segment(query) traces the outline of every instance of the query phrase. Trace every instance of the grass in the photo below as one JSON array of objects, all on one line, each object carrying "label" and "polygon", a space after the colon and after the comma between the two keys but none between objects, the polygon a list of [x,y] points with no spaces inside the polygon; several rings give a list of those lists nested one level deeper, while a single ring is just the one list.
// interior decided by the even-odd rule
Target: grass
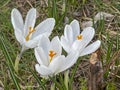
[{"label": "grass", "polygon": [[[77,19],[80,23],[80,26],[82,22],[93,18],[96,14],[97,13],[101,11],[109,13],[115,16],[113,17],[115,18],[110,18],[109,21],[105,20],[100,20],[94,25],[96,32],[95,37],[93,41],[98,39],[102,41],[102,43],[100,49],[101,53],[100,58],[102,62],[103,66],[103,68],[107,70],[104,74],[105,81],[106,86],[106,90],[116,90],[120,88],[119,86],[120,82],[120,81],[116,79],[120,79],[120,66],[119,68],[120,63],[119,59],[120,59],[119,55],[120,45],[119,40],[120,42],[120,1],[118,0],[110,0],[112,1],[106,0],[103,1],[99,0],[95,0],[91,1],[85,0],[47,0],[34,0],[1,0],[0,3],[0,61],[0,87],[5,89],[6,90],[14,90],[12,89],[20,90],[20,88],[23,90],[39,90],[39,89],[43,90],[50,89],[51,82],[48,81],[50,80],[45,80],[39,77],[39,74],[35,71],[34,66],[36,62],[36,60],[34,56],[33,49],[27,50],[23,55],[19,65],[19,73],[16,73],[13,68],[14,63],[17,55],[20,51],[20,46],[15,37],[13,28],[11,23],[10,16],[11,10],[14,8],[18,8],[21,12],[24,18],[25,18],[27,11],[32,7],[38,8],[37,9],[38,13],[37,24],[46,18],[50,17],[54,17],[56,20],[56,24],[52,34],[50,38],[54,37],[56,35],[61,36],[63,33],[64,28],[65,24],[70,23],[73,19]],[[86,67],[82,72],[78,70],[80,70],[82,66],[82,61],[86,61],[87,62],[89,61],[89,57],[90,55],[83,57],[80,58],[81,61],[76,64],[72,69],[70,72],[70,77],[71,75],[70,82],[70,86],[76,90],[78,86],[77,87],[78,84],[80,88],[84,88],[80,90],[86,90],[87,86],[87,82],[86,81],[88,77],[87,78],[87,74]],[[51,79],[55,84],[57,88],[61,89],[61,88],[65,90],[65,85],[64,83],[60,84],[55,79],[50,77]],[[61,77],[60,81],[63,82],[62,77],[62,72],[60,75],[56,76],[56,79],[59,79],[58,77]],[[112,62],[111,67],[114,66],[115,69],[112,69],[107,65]],[[108,73],[111,72],[111,74]],[[62,85],[62,87],[59,86]]]}]

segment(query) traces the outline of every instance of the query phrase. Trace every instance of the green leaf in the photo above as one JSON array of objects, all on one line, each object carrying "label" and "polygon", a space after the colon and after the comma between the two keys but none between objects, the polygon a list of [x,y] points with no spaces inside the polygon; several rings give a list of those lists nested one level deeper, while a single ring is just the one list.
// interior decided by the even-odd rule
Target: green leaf
[{"label": "green leaf", "polygon": [[17,90],[21,90],[18,82],[15,76],[15,74],[12,61],[11,57],[6,47],[6,45],[4,41],[4,39],[2,35],[0,35],[0,40],[1,44],[0,42],[0,47],[6,59],[6,61],[8,68],[10,72],[11,77],[15,85]]}]

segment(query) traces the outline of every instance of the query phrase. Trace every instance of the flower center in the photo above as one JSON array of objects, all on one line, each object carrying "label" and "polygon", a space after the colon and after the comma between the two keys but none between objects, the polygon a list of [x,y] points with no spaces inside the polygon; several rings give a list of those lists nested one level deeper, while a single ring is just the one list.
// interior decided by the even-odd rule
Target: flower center
[{"label": "flower center", "polygon": [[51,62],[53,58],[56,54],[53,50],[50,50],[49,52],[50,62]]},{"label": "flower center", "polygon": [[80,35],[77,36],[77,39],[80,40],[84,37],[80,34]]},{"label": "flower center", "polygon": [[35,30],[35,29],[31,27],[29,27],[29,31],[25,39],[26,39],[27,42],[30,38],[30,36]]}]

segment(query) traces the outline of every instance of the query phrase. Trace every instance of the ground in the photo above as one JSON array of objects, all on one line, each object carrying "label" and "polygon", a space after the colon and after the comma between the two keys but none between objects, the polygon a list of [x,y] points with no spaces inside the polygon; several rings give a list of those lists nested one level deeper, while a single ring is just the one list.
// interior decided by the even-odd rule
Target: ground
[{"label": "ground", "polygon": [[[97,22],[92,25],[95,29],[95,36],[92,42],[99,39],[102,42],[99,50],[100,54],[97,56],[99,56],[98,60],[102,63],[103,77],[104,89],[107,90],[120,90],[120,58],[120,26],[120,1],[118,0],[0,0],[0,37],[2,41],[2,38],[4,42],[0,42],[0,43],[4,43],[5,48],[0,45],[0,85],[1,89],[4,88],[4,90],[16,90],[16,87],[15,82],[11,76],[15,77],[20,86],[22,90],[39,90],[39,88],[41,88],[40,84],[37,79],[42,80],[40,81],[44,82],[44,80],[40,78],[38,73],[35,71],[34,66],[37,62],[34,56],[34,54],[33,49],[27,50],[23,55],[19,65],[19,72],[17,73],[13,72],[12,64],[15,62],[15,59],[17,55],[20,51],[20,46],[15,37],[13,28],[11,22],[11,11],[13,8],[17,8],[21,13],[24,19],[26,15],[28,10],[33,7],[37,9],[37,21],[36,25],[43,20],[49,17],[54,17],[56,21],[56,24],[52,34],[50,37],[51,38],[57,35],[60,37],[63,34],[64,26],[69,23],[74,19],[77,19],[79,22],[81,30],[85,27],[83,27],[84,22],[90,21],[94,22],[95,16],[100,12],[108,13],[113,16],[107,16],[101,19],[98,19]],[[90,59],[91,55],[87,55],[89,56],[80,57],[79,60],[81,61],[77,63],[79,64],[74,66],[70,69],[70,75],[73,75],[75,69],[74,69],[77,65],[77,69],[74,76],[72,85],[74,90],[87,90],[88,86],[88,79],[89,75]],[[50,88],[51,81],[50,83],[49,80],[45,82],[46,86],[44,87]],[[10,73],[12,72],[13,74]]]}]

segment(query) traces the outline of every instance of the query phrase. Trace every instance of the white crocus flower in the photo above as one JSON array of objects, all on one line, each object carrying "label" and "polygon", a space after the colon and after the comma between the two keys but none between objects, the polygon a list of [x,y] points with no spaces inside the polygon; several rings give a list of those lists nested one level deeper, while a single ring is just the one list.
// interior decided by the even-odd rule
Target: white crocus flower
[{"label": "white crocus flower", "polygon": [[85,28],[80,34],[80,30],[79,23],[77,20],[73,20],[70,24],[71,25],[66,25],[65,28],[64,32],[64,36],[61,36],[61,44],[66,52],[69,53],[73,50],[75,50],[79,51],[79,56],[81,56],[89,54],[97,50],[100,46],[101,42],[98,40],[89,45],[88,45],[93,38],[95,33],[94,28],[90,27]]},{"label": "white crocus flower", "polygon": [[35,56],[39,64],[36,64],[35,67],[36,71],[42,76],[40,77],[45,77],[52,76],[58,74],[58,73],[63,71],[69,68],[77,61],[78,57],[78,52],[74,52],[74,51],[69,54],[69,55],[65,57],[64,55],[61,55],[62,51],[62,49],[58,36],[54,37],[51,41],[50,43],[50,40],[47,38],[49,37],[43,36],[40,41],[39,46],[35,48]]},{"label": "white crocus flower", "polygon": [[25,22],[23,22],[23,19],[21,14],[17,9],[13,9],[11,13],[11,19],[15,34],[16,38],[21,45],[22,47],[22,51],[23,51],[29,48],[33,48],[36,47],[36,46],[38,42],[38,40],[40,40],[41,35],[46,34],[44,35],[49,36],[51,33],[54,27],[55,23],[55,22],[54,18],[49,18],[40,23],[37,27],[34,28],[35,23],[36,19],[36,10],[37,9],[33,8],[29,10],[26,17]]}]

